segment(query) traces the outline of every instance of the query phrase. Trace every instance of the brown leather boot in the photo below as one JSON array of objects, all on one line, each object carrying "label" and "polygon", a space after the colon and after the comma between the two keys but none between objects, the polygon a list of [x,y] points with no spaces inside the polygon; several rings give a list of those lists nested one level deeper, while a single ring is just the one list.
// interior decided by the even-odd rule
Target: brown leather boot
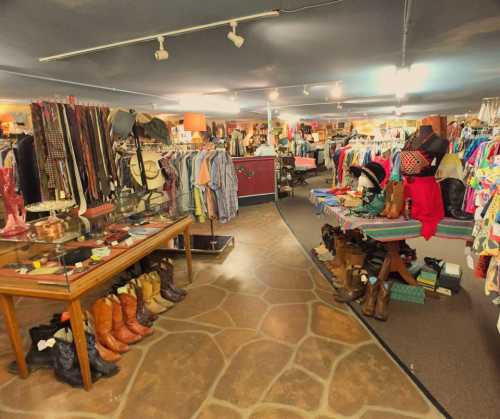
[{"label": "brown leather boot", "polygon": [[366,254],[358,247],[354,246],[348,246],[350,245],[346,246],[345,256],[347,264],[352,266],[355,267],[363,267],[364,262],[366,258]]},{"label": "brown leather boot", "polygon": [[153,271],[148,274],[150,281],[152,285],[153,293],[153,298],[155,302],[168,309],[174,307],[175,305],[174,303],[164,298],[161,294],[161,278],[157,271]]},{"label": "brown leather boot", "polygon": [[95,334],[98,342],[113,352],[122,353],[129,351],[129,346],[117,340],[112,334],[112,303],[105,298],[101,298],[96,300],[91,309],[94,322]]},{"label": "brown leather boot", "polygon": [[403,182],[394,182],[393,185],[392,201],[391,206],[386,216],[387,218],[392,219],[400,218],[399,217],[403,211],[404,207],[404,186]]},{"label": "brown leather boot", "polygon": [[390,299],[390,291],[393,284],[387,281],[382,282],[380,285],[375,308],[375,312],[374,317],[379,320],[386,321],[388,317],[388,306]]},{"label": "brown leather boot", "polygon": [[160,304],[156,301],[154,297],[154,293],[153,284],[149,276],[144,274],[140,276],[137,280],[140,284],[143,292],[144,302],[145,305],[148,310],[156,315],[160,314],[166,311],[166,307]]},{"label": "brown leather boot", "polygon": [[137,320],[136,314],[137,310],[137,300],[134,291],[127,286],[123,286],[117,290],[119,299],[120,299],[125,325],[133,332],[142,336],[147,336],[153,334],[154,332],[151,328],[145,327],[140,324]]},{"label": "brown leather boot", "polygon": [[115,338],[120,341],[127,344],[132,344],[138,342],[142,339],[142,336],[133,332],[127,328],[123,320],[122,307],[119,298],[115,295],[109,298],[112,302],[113,308],[113,324],[112,333]]},{"label": "brown leather boot", "polygon": [[152,327],[153,323],[158,317],[158,316],[149,311],[146,307],[144,301],[143,291],[141,287],[139,282],[135,279],[129,282],[135,292],[137,299],[137,310],[136,315],[138,322],[142,325],[148,327]]},{"label": "brown leather boot", "polygon": [[377,277],[373,284],[370,279],[367,284],[362,310],[363,315],[370,317],[374,315],[377,298],[380,286],[380,281]]},{"label": "brown leather boot", "polygon": [[350,266],[347,269],[347,276],[346,283],[345,287],[337,289],[334,297],[337,302],[351,302],[363,296],[364,292],[364,286],[362,280],[362,270],[358,268],[354,268]]},{"label": "brown leather boot", "polygon": [[95,345],[98,352],[102,359],[107,362],[115,363],[121,359],[121,355],[112,351],[101,345],[97,340]]},{"label": "brown leather boot", "polygon": [[385,204],[384,209],[380,215],[380,216],[385,217],[386,217],[390,210],[392,203],[393,183],[392,181],[389,181],[386,186],[386,187],[384,191]]},{"label": "brown leather boot", "polygon": [[335,238],[335,255],[334,259],[331,264],[332,268],[337,268],[346,265],[346,261],[345,257],[346,251],[346,239],[341,235],[336,235]]}]

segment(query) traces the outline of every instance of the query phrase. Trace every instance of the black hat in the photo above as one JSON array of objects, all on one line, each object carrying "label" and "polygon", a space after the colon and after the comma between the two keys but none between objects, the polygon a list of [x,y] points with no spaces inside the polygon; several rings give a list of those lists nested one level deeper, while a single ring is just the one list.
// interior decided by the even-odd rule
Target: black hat
[{"label": "black hat", "polygon": [[374,162],[370,162],[365,165],[361,167],[357,166],[351,166],[349,169],[354,176],[359,177],[363,172],[367,176],[378,189],[382,189],[381,183],[382,183],[386,176],[385,170],[381,164]]}]

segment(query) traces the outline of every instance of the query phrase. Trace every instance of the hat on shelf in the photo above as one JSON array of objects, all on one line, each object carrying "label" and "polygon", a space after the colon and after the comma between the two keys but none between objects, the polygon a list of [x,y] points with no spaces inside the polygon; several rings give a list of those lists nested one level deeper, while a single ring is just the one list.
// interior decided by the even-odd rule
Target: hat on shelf
[{"label": "hat on shelf", "polygon": [[[162,156],[158,153],[147,151],[142,151],[142,156],[146,174],[147,186],[149,190],[159,189],[163,187],[165,181],[158,162]],[[141,173],[137,155],[136,153],[130,160],[130,167],[132,176],[135,182],[142,186]]]},{"label": "hat on shelf", "polygon": [[359,177],[364,173],[376,188],[382,189],[381,183],[382,183],[386,176],[386,172],[383,166],[376,162],[370,162],[362,166],[352,166],[348,169],[355,177]]}]

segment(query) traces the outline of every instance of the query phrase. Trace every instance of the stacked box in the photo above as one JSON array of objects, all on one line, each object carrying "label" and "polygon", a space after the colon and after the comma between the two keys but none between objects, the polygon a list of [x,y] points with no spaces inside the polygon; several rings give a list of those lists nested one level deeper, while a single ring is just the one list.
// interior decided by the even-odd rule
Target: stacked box
[{"label": "stacked box", "polygon": [[459,265],[450,263],[445,263],[441,272],[438,279],[438,287],[445,288],[450,290],[454,293],[458,293],[460,289],[461,285],[460,285],[462,273]]},{"label": "stacked box", "polygon": [[404,284],[400,283],[394,283],[391,289],[391,299],[400,301],[411,302],[419,304],[424,304],[425,300],[425,290],[421,287],[417,287]]},{"label": "stacked box", "polygon": [[420,272],[419,276],[417,278],[417,283],[424,288],[433,291],[436,289],[438,280],[438,274],[432,269],[426,266],[424,266]]}]

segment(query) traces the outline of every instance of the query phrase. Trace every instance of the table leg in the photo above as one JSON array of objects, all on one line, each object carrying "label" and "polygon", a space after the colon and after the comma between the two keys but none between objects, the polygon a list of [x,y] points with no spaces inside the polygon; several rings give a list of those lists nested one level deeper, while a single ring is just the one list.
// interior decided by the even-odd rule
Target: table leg
[{"label": "table leg", "polygon": [[9,295],[0,295],[0,304],[4,317],[7,330],[16,359],[20,377],[25,379],[29,375],[29,371],[26,362],[24,353],[17,320],[14,309],[13,301],[13,297]]},{"label": "table leg", "polygon": [[192,264],[192,257],[190,235],[190,229],[188,225],[184,231],[184,244],[186,259],[188,274],[188,278],[190,283],[192,283],[193,279]]},{"label": "table leg", "polygon": [[386,258],[390,263],[390,272],[398,272],[405,281],[410,285],[417,285],[417,282],[411,273],[407,269],[403,261],[400,256],[400,241],[392,241],[392,242],[383,243],[388,252]]},{"label": "table leg", "polygon": [[79,298],[70,302],[69,308],[71,327],[74,339],[74,342],[78,358],[83,382],[84,389],[88,391],[92,388],[92,382],[87,346],[87,341],[84,328],[84,319]]}]

